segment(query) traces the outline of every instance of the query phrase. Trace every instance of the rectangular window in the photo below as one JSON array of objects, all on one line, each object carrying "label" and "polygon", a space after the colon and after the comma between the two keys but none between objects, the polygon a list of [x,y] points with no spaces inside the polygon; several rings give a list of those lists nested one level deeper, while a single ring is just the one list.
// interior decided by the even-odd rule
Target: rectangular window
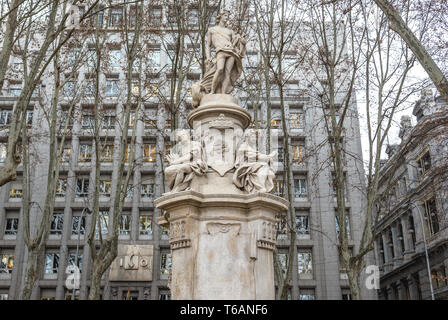
[{"label": "rectangular window", "polygon": [[300,277],[313,274],[312,256],[311,252],[300,252],[299,250],[298,255],[298,271],[299,277]]},{"label": "rectangular window", "polygon": [[58,274],[59,260],[60,257],[58,253],[48,253],[46,254],[45,267],[45,274]]},{"label": "rectangular window", "polygon": [[[109,216],[109,211],[107,210],[100,210],[99,212],[99,216],[98,216],[100,223],[100,227],[102,236],[104,236],[108,234]],[[97,224],[96,234],[98,237],[98,226]]]},{"label": "rectangular window", "polygon": [[295,197],[298,198],[307,198],[307,180],[305,179],[294,179],[294,189]]},{"label": "rectangular window", "polygon": [[431,167],[431,157],[429,151],[430,150],[428,150],[420,157],[416,159],[417,163],[417,167],[418,175],[419,177],[425,174]]},{"label": "rectangular window", "polygon": [[274,182],[274,187],[272,192],[276,195],[282,197],[284,196],[284,181],[279,179],[274,179],[273,184]]},{"label": "rectangular window", "polygon": [[80,235],[84,235],[85,234],[86,218],[85,216],[77,216],[73,216],[72,219],[72,235],[78,235],[78,229]]},{"label": "rectangular window", "polygon": [[11,123],[12,115],[12,110],[8,109],[1,109],[0,112],[0,126],[3,125],[8,125]]},{"label": "rectangular window", "polygon": [[286,274],[288,262],[288,254],[286,253],[278,253],[278,256],[282,271],[284,277]]},{"label": "rectangular window", "polygon": [[284,149],[283,147],[279,147],[277,153],[278,151],[278,162],[283,162],[284,160]]},{"label": "rectangular window", "polygon": [[[350,238],[350,218],[348,213],[346,213],[345,216],[345,220],[346,220],[345,224],[346,229],[347,237]],[[340,227],[339,218],[336,214],[335,219],[336,231],[338,239],[339,239],[340,231]]]},{"label": "rectangular window", "polygon": [[2,163],[6,161],[7,153],[7,143],[0,143],[0,163]]},{"label": "rectangular window", "polygon": [[87,178],[79,178],[77,179],[76,190],[76,196],[79,197],[86,197],[88,196],[89,188],[89,179]]},{"label": "rectangular window", "polygon": [[162,253],[161,256],[160,271],[161,277],[162,279],[166,279],[168,278],[169,270],[171,269],[172,265],[171,257],[171,253]]},{"label": "rectangular window", "polygon": [[73,126],[74,122],[74,118],[72,114],[69,115],[68,110],[64,110],[63,112],[62,110],[61,116],[60,129],[64,129],[66,124],[67,121],[67,128],[71,128]]},{"label": "rectangular window", "polygon": [[106,162],[111,162],[113,161],[114,145],[112,144],[108,144],[103,146],[101,157],[101,161]]},{"label": "rectangular window", "polygon": [[82,268],[82,260],[83,256],[82,253],[79,253],[77,259],[76,258],[76,252],[74,253],[70,253],[68,257],[68,265],[75,266],[77,266],[79,269],[80,271]]},{"label": "rectangular window", "polygon": [[110,67],[118,67],[120,66],[121,58],[121,50],[111,50],[109,53],[109,57]]},{"label": "rectangular window", "polygon": [[92,145],[90,144],[80,144],[79,161],[80,162],[91,162],[92,154]]},{"label": "rectangular window", "polygon": [[443,265],[441,267],[431,270],[431,277],[433,285],[433,286],[435,289],[439,289],[447,286],[447,278],[445,273],[445,269]]},{"label": "rectangular window", "polygon": [[111,97],[119,96],[118,95],[118,80],[106,80],[106,96]]},{"label": "rectangular window", "polygon": [[67,147],[69,148],[64,148],[61,155],[61,161],[64,162],[68,162],[70,161],[71,149],[71,148]]},{"label": "rectangular window", "polygon": [[22,91],[22,85],[20,84],[12,84],[9,89],[9,95],[13,97],[19,97]]},{"label": "rectangular window", "polygon": [[64,88],[63,93],[65,97],[74,97],[76,93],[77,87],[77,86],[76,82],[72,81],[68,81],[64,84]]},{"label": "rectangular window", "polygon": [[315,300],[315,289],[299,289],[299,300]]},{"label": "rectangular window", "polygon": [[310,234],[309,221],[309,216],[302,215],[300,216],[296,216],[296,231],[297,235],[301,235],[303,236],[308,235]]},{"label": "rectangular window", "polygon": [[91,80],[89,81],[87,81],[85,88],[85,95],[89,97],[91,97],[95,96],[96,90],[96,82]]},{"label": "rectangular window", "polygon": [[6,218],[5,229],[4,235],[17,235],[18,231],[19,222],[19,218]]},{"label": "rectangular window", "polygon": [[22,198],[22,189],[12,188],[10,191],[10,198],[13,199],[18,199]]},{"label": "rectangular window", "polygon": [[149,65],[150,69],[156,69],[160,68],[161,64],[161,52],[159,48],[154,48],[149,51]]},{"label": "rectangular window", "polygon": [[154,193],[154,184],[152,183],[145,184],[147,183],[141,185],[141,198],[149,198],[153,197]]},{"label": "rectangular window", "polygon": [[144,124],[145,122],[145,129],[157,129],[157,119],[145,119]]},{"label": "rectangular window", "polygon": [[89,114],[85,114],[82,116],[81,123],[81,128],[84,129],[93,129],[94,127],[95,119],[94,121],[94,116]]},{"label": "rectangular window", "polygon": [[290,128],[293,129],[299,129],[303,128],[303,113],[297,112],[290,112]]},{"label": "rectangular window", "polygon": [[149,13],[149,23],[153,26],[160,26],[162,23],[162,8],[150,8]]},{"label": "rectangular window", "polygon": [[99,188],[100,196],[103,197],[110,197],[111,193],[111,180],[100,180],[99,184]]},{"label": "rectangular window", "polygon": [[67,179],[65,178],[59,178],[57,182],[56,189],[56,197],[61,198],[61,197],[65,197],[67,185]]},{"label": "rectangular window", "polygon": [[4,300],[8,300],[8,294],[6,293],[0,293],[0,301]]},{"label": "rectangular window", "polygon": [[130,235],[131,221],[131,216],[129,215],[120,215],[119,228],[119,235]]},{"label": "rectangular window", "polygon": [[63,230],[64,214],[62,213],[54,213],[52,217],[51,223],[50,226],[50,235],[62,235]]},{"label": "rectangular window", "polygon": [[139,230],[139,234],[143,236],[148,236],[152,235],[152,216],[148,215],[141,215],[140,217]]},{"label": "rectangular window", "polygon": [[10,253],[2,253],[0,256],[1,260],[0,261],[0,274],[11,274],[13,269],[14,263],[14,254]]},{"label": "rectangular window", "polygon": [[144,153],[143,158],[144,162],[155,162],[156,160],[156,145],[154,144],[144,144]]},{"label": "rectangular window", "polygon": [[115,125],[116,117],[112,115],[106,115],[108,116],[104,116],[102,120],[102,129],[114,129],[115,127]]},{"label": "rectangular window", "polygon": [[292,158],[293,162],[302,163],[304,158],[304,148],[305,148],[303,144],[292,145],[292,151],[293,155]]},{"label": "rectangular window", "polygon": [[33,110],[27,110],[26,113],[26,124],[27,126],[31,126],[32,125],[33,115]]},{"label": "rectangular window", "polygon": [[430,198],[432,199],[427,200],[424,202],[425,210],[425,218],[427,222],[429,230],[431,235],[438,233],[440,229],[438,213],[436,203],[434,198]]},{"label": "rectangular window", "polygon": [[199,21],[199,13],[198,9],[191,9],[189,13],[188,25],[189,24],[191,26],[197,26]]},{"label": "rectangular window", "polygon": [[117,7],[115,8],[111,8],[109,20],[109,27],[117,27],[121,25],[123,21],[123,8],[121,7]]},{"label": "rectangular window", "polygon": [[281,127],[281,119],[272,119],[271,122],[271,128],[274,129],[280,129]]}]

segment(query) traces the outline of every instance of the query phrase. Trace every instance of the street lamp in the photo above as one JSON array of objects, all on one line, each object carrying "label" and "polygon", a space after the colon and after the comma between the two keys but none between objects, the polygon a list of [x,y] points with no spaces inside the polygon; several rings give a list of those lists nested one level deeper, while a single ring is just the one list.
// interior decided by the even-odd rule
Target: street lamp
[{"label": "street lamp", "polygon": [[431,294],[431,299],[435,301],[435,298],[433,286],[431,276],[430,263],[426,237],[425,228],[423,217],[419,206],[418,205],[414,205],[417,209],[419,213],[419,216],[422,230],[424,246],[425,251],[426,261],[427,271],[430,288]]},{"label": "street lamp", "polygon": [[[80,238],[80,234],[81,224],[85,213],[90,214],[92,213],[92,210],[86,207],[82,210],[82,212],[80,218],[78,221],[77,232],[78,237],[77,242],[76,252],[75,259],[75,267],[78,268],[78,260],[79,252]],[[71,300],[74,300],[75,296],[75,294],[76,286],[73,286]]]}]

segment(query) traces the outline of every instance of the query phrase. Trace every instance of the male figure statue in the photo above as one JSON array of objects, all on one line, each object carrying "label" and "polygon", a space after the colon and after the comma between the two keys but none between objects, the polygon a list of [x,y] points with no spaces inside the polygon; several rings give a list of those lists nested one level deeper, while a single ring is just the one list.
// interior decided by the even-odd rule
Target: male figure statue
[{"label": "male figure statue", "polygon": [[[217,25],[210,28],[207,32],[207,39],[205,51],[206,53],[206,71],[200,82],[193,84],[192,88],[193,106],[197,107],[203,95],[209,93],[213,94],[218,93],[228,94],[232,91],[234,84],[242,72],[242,58],[244,57],[246,49],[245,50],[246,41],[244,36],[237,34],[232,30],[227,28],[228,12],[225,11],[218,15],[216,19]],[[215,57],[211,59],[211,53],[213,47],[215,50]]]}]

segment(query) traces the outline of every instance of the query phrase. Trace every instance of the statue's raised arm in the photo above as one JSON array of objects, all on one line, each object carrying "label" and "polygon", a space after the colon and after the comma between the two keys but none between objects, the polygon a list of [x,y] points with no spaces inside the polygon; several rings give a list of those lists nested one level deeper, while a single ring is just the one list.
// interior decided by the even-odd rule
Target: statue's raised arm
[{"label": "statue's raised arm", "polygon": [[[213,94],[217,93],[228,94],[232,91],[236,81],[242,73],[242,58],[244,57],[246,49],[245,50],[246,41],[242,35],[237,34],[232,30],[227,28],[228,12],[225,11],[218,15],[216,19],[217,25],[210,28],[207,32],[207,38],[205,51],[206,53],[206,71],[200,82],[196,83],[192,86],[192,94],[194,107],[198,106],[202,96],[209,93]],[[213,47],[215,50],[215,56],[211,59],[211,53]]]}]

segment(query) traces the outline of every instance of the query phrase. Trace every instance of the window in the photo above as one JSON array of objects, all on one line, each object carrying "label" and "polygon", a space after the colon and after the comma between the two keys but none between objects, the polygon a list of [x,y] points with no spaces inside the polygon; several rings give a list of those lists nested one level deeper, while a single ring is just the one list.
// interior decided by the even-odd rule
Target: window
[{"label": "window", "polygon": [[79,235],[83,235],[85,234],[86,218],[85,216],[77,216],[73,216],[72,219],[72,235],[78,235],[78,229],[79,231]]},{"label": "window", "polygon": [[430,154],[428,149],[421,157],[420,157],[416,159],[417,163],[417,167],[418,175],[419,177],[425,174],[431,167],[431,159]]},{"label": "window", "polygon": [[0,293],[0,301],[4,300],[8,300],[8,294],[6,293]]},{"label": "window", "polygon": [[110,68],[111,67],[118,67],[120,66],[121,56],[121,51],[119,50],[111,50],[109,53]]},{"label": "window", "polygon": [[[347,237],[350,238],[350,220],[349,215],[347,212],[345,215],[345,225],[346,229]],[[336,231],[338,239],[339,239],[340,229],[339,217],[336,215],[335,217]]]},{"label": "window", "polygon": [[160,26],[162,22],[162,8],[150,8],[149,13],[149,21],[151,25],[156,26]]},{"label": "window", "polygon": [[7,235],[17,235],[18,231],[19,222],[19,218],[12,217],[10,218],[6,218],[5,230],[4,234]]},{"label": "window", "polygon": [[26,113],[26,124],[27,126],[31,126],[32,125],[33,115],[33,110],[27,110]]},{"label": "window", "polygon": [[111,191],[111,180],[100,180],[99,184],[99,188],[100,196],[103,197],[110,197]]},{"label": "window", "polygon": [[425,218],[427,222],[429,230],[431,235],[438,233],[440,229],[438,215],[435,199],[431,198],[432,199],[427,200],[424,202],[425,210]]},{"label": "window", "polygon": [[298,252],[298,271],[299,277],[300,277],[313,274],[312,257],[312,256],[311,252]]},{"label": "window", "polygon": [[[108,234],[109,216],[109,211],[107,210],[101,210],[100,209],[98,219],[99,217],[101,233],[103,236]],[[96,235],[98,235],[98,227],[96,230]]]},{"label": "window", "polygon": [[10,198],[13,199],[18,199],[22,198],[22,189],[12,188],[10,191]]},{"label": "window", "polygon": [[284,181],[279,179],[274,179],[273,184],[274,182],[274,187],[272,192],[276,195],[282,197],[284,196]]},{"label": "window", "polygon": [[77,88],[76,82],[72,81],[68,81],[64,84],[64,88],[63,93],[65,97],[74,97],[76,92]]},{"label": "window", "polygon": [[292,151],[293,155],[292,158],[293,162],[301,163],[303,162],[304,154],[304,145],[302,144],[292,145]]},{"label": "window", "polygon": [[341,292],[342,296],[342,300],[352,300],[350,289],[342,289]]},{"label": "window", "polygon": [[278,253],[278,257],[282,271],[284,277],[286,274],[288,262],[288,253]]},{"label": "window", "polygon": [[303,236],[308,235],[310,234],[309,223],[309,216],[307,215],[299,215],[301,216],[296,216],[296,231],[297,235],[301,235]]},{"label": "window", "polygon": [[0,261],[0,274],[11,274],[13,269],[14,263],[14,254],[10,253],[2,253],[0,256],[1,260]]},{"label": "window", "polygon": [[141,215],[139,221],[140,219],[139,228],[139,234],[143,236],[148,236],[152,235],[152,216],[148,215]]},{"label": "window", "polygon": [[[332,173],[332,181],[333,195],[336,199],[337,195],[337,187],[336,178],[334,173]],[[347,191],[346,176],[345,171],[343,175],[344,183],[344,197],[346,200],[348,195]]]},{"label": "window", "polygon": [[144,153],[143,158],[144,162],[155,162],[156,160],[156,145],[154,144],[144,144]]},{"label": "window", "polygon": [[68,63],[68,67],[74,67],[80,61],[81,57],[81,53],[79,48],[74,48],[70,51],[68,52],[67,63]]},{"label": "window", "polygon": [[[65,294],[65,300],[72,300],[73,290],[67,290]],[[79,290],[75,290],[74,299],[75,300],[79,300],[80,291]]]},{"label": "window", "polygon": [[157,129],[157,119],[145,119],[144,123],[145,125],[145,129]]},{"label": "window", "polygon": [[290,128],[293,129],[299,129],[303,128],[303,113],[299,112],[290,112]]},{"label": "window", "polygon": [[162,290],[159,294],[159,300],[171,300],[171,295],[168,290]]},{"label": "window", "polygon": [[97,59],[97,53],[95,49],[90,49],[92,50],[88,50],[87,57],[87,66],[90,68],[94,68],[96,67]]},{"label": "window", "polygon": [[195,8],[190,10],[189,15],[188,24],[191,26],[196,26],[198,25],[199,17],[199,13],[198,9]]},{"label": "window", "polygon": [[45,274],[58,274],[59,260],[60,257],[58,253],[48,253],[46,254],[45,265]]},{"label": "window", "polygon": [[445,271],[445,267],[443,265],[438,268],[431,270],[431,277],[433,285],[433,286],[435,289],[439,289],[447,286],[447,280]]},{"label": "window", "polygon": [[315,300],[315,289],[299,289],[299,300]]},{"label": "window", "polygon": [[92,145],[83,143],[84,144],[80,144],[79,162],[89,162],[91,161],[92,153]]},{"label": "window", "polygon": [[82,253],[78,253],[78,257],[76,261],[76,252],[74,253],[70,253],[68,257],[68,265],[75,266],[77,266],[81,271],[82,267],[82,260],[83,256]]},{"label": "window", "polygon": [[0,125],[8,125],[11,123],[12,115],[12,110],[8,109],[1,109],[0,112]]},{"label": "window", "polygon": [[94,120],[94,116],[89,114],[85,114],[82,116],[81,125],[82,129],[93,129],[95,121]]},{"label": "window", "polygon": [[106,96],[112,97],[113,95],[114,97],[118,95],[118,80],[106,80]]},{"label": "window", "polygon": [[121,7],[117,7],[115,8],[111,8],[109,20],[109,27],[117,27],[121,25],[123,20],[123,8]]},{"label": "window", "polygon": [[156,69],[160,68],[161,62],[161,52],[159,48],[152,48],[149,52],[149,67],[152,69]]},{"label": "window", "polygon": [[103,146],[101,157],[101,161],[106,162],[111,162],[113,161],[114,145],[112,144],[108,144]]},{"label": "window", "polygon": [[165,227],[166,226],[161,226],[161,235],[160,235],[162,240],[166,240],[169,239],[169,228]]},{"label": "window", "polygon": [[70,160],[71,149],[69,146],[68,148],[64,148],[61,155],[61,161],[64,162],[69,162]]},{"label": "window", "polygon": [[278,222],[276,226],[277,236],[278,239],[287,239],[288,230],[287,217],[285,214],[281,214],[278,218],[279,218]]},{"label": "window", "polygon": [[283,162],[284,160],[284,149],[283,147],[279,147],[277,151],[278,153],[278,162]]},{"label": "window", "polygon": [[7,153],[7,143],[0,143],[0,163],[4,162],[6,161]]},{"label": "window", "polygon": [[298,198],[307,198],[307,183],[306,179],[294,179],[294,189],[295,197]]},{"label": "window", "polygon": [[274,129],[280,129],[281,127],[281,119],[272,119],[271,122],[271,128]]},{"label": "window", "polygon": [[105,115],[102,120],[102,129],[114,129],[115,127],[115,125],[116,117],[112,115]]},{"label": "window", "polygon": [[61,197],[65,197],[67,185],[67,179],[65,178],[59,178],[57,182],[56,189],[56,197],[61,198]]},{"label": "window", "polygon": [[86,197],[88,196],[89,188],[89,179],[87,178],[79,178],[77,179],[76,190],[76,196],[79,197]]},{"label": "window", "polygon": [[131,221],[131,216],[129,215],[120,215],[119,228],[119,235],[130,235]]},{"label": "window", "polygon": [[19,97],[22,91],[22,85],[20,84],[11,84],[9,88],[9,95],[15,97]]},{"label": "window", "polygon": [[172,263],[171,258],[171,254],[169,253],[161,253],[161,258],[160,269],[161,279],[166,279],[168,278],[169,270],[171,269]]},{"label": "window", "polygon": [[85,88],[85,95],[89,97],[91,97],[95,96],[96,90],[96,82],[94,81],[91,80],[87,81]]},{"label": "window", "polygon": [[152,183],[146,183],[141,185],[141,197],[144,198],[149,198],[153,197],[154,193],[154,184]]},{"label": "window", "polygon": [[62,235],[64,218],[64,214],[62,213],[54,213],[52,217],[51,223],[50,226],[50,235]]},{"label": "window", "polygon": [[68,118],[68,120],[67,127],[70,128],[73,126],[74,120],[73,116],[71,113],[69,116],[68,110],[64,110],[63,112],[62,110],[61,116],[60,129],[64,129]]}]

